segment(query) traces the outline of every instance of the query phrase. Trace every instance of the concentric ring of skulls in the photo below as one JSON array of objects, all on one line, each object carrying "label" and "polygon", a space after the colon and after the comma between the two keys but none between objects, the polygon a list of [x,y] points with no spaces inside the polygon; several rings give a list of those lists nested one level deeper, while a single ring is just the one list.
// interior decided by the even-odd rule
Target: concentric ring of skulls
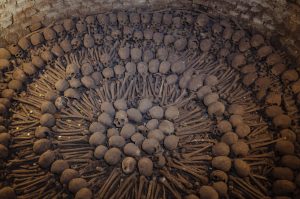
[{"label": "concentric ring of skulls", "polygon": [[[20,39],[18,43],[0,51],[0,70],[5,80],[1,94],[0,107],[1,114],[11,119],[7,129],[1,126],[0,143],[0,154],[2,159],[7,158],[4,188],[0,189],[0,196],[7,198],[61,198],[71,197],[80,198],[182,198],[190,199],[205,198],[209,199],[226,198],[265,198],[271,196],[298,196],[300,160],[296,153],[298,149],[296,133],[298,128],[298,109],[296,105],[300,90],[297,70],[282,55],[275,52],[269,41],[259,34],[252,34],[238,28],[230,21],[211,18],[204,14],[174,10],[149,13],[119,12],[64,20]],[[6,120],[1,116],[1,122]]]}]

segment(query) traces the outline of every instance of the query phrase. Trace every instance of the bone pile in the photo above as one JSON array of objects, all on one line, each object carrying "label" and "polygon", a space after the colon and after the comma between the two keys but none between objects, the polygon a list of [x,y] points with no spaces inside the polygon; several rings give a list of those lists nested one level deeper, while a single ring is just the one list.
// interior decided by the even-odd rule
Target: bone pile
[{"label": "bone pile", "polygon": [[298,108],[300,97],[300,83],[298,71],[292,59],[284,52],[274,48],[268,39],[254,31],[244,30],[237,22],[212,17],[195,11],[178,10],[146,11],[142,13],[121,11],[61,20],[19,39],[16,43],[0,49],[0,116],[0,152],[1,170],[0,197],[5,199],[60,198],[90,199],[95,198],[177,199],[266,198],[288,199],[300,197],[299,121]]}]

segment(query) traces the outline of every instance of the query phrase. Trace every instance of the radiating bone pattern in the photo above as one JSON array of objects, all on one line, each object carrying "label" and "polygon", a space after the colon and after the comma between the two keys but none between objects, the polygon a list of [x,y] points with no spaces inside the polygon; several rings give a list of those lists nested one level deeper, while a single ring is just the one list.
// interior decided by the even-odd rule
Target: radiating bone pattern
[{"label": "radiating bone pattern", "polygon": [[0,156],[2,167],[0,198],[138,198],[154,199],[159,198],[211,199],[224,198],[295,198],[299,197],[300,175],[298,111],[300,86],[298,71],[294,62],[285,52],[272,46],[270,40],[254,30],[244,29],[238,22],[188,10],[162,10],[143,13],[120,11],[61,20],[21,38],[16,43],[0,49],[1,90],[0,107]]}]

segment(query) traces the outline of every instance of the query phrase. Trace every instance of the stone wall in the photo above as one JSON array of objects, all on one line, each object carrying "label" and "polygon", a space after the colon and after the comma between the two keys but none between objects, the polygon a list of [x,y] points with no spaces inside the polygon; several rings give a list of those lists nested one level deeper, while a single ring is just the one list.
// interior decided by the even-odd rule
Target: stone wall
[{"label": "stone wall", "polygon": [[274,42],[285,47],[291,55],[298,57],[300,54],[300,0],[286,1],[288,0],[195,0],[84,0],[86,1],[78,0],[0,0],[0,46],[15,42],[16,38],[26,34],[50,23],[61,18],[91,13],[105,12],[114,9],[130,9],[144,7],[148,7],[154,9],[163,9],[177,6],[206,11],[214,15],[219,15],[232,17],[240,24],[251,27],[271,37],[274,37]]}]

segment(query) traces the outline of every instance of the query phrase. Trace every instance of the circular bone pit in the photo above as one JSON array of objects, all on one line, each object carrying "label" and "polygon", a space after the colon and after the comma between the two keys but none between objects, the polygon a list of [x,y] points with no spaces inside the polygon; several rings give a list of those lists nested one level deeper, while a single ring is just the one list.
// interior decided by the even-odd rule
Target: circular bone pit
[{"label": "circular bone pit", "polygon": [[0,107],[0,149],[1,169],[0,198],[74,198],[78,199],[101,198],[183,198],[187,199],[248,198],[299,198],[300,177],[298,104],[300,99],[300,79],[295,63],[285,52],[272,46],[268,38],[253,30],[244,29],[235,21],[223,18],[216,18],[201,12],[174,9],[150,12],[133,12],[119,11],[61,20],[23,37],[16,43],[0,49],[1,90]]}]

